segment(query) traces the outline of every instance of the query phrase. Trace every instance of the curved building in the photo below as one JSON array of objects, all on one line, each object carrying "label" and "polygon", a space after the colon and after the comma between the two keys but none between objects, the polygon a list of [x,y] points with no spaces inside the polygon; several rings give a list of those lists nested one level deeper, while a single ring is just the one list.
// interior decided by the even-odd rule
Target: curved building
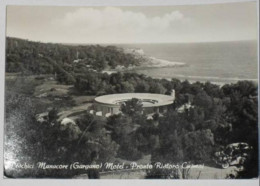
[{"label": "curved building", "polygon": [[94,107],[94,112],[98,115],[102,116],[107,117],[113,114],[117,114],[121,112],[120,109],[121,105],[125,102],[134,98],[138,99],[142,102],[143,108],[145,114],[158,113],[162,113],[166,111],[168,106],[172,104],[174,102],[175,98],[175,93],[173,89],[171,96],[167,95],[160,94],[142,93],[131,93],[113,94],[101,96],[95,98]]}]

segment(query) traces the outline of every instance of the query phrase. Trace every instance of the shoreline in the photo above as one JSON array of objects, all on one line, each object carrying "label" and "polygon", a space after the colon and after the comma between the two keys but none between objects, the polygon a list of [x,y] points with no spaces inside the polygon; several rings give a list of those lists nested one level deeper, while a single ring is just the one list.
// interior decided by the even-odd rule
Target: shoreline
[{"label": "shoreline", "polygon": [[180,67],[188,65],[184,62],[179,62],[171,61],[154,57],[152,56],[147,56],[144,51],[143,49],[139,48],[126,48],[128,49],[124,49],[124,52],[128,54],[131,54],[135,56],[135,58],[143,60],[142,61],[142,62],[139,66],[135,66],[131,68],[144,68],[142,67],[149,68],[168,67]]},{"label": "shoreline", "polygon": [[[181,81],[182,82],[187,80],[188,81],[192,84],[197,82],[204,83],[209,82],[216,85],[223,86],[226,84],[234,84],[240,81],[251,81],[257,83],[258,83],[258,79],[248,79],[230,78],[211,77],[194,76],[190,77],[192,76],[179,75],[171,77],[162,77],[146,75],[146,74],[135,71],[135,70],[139,70],[137,69],[133,69],[129,70],[108,70],[102,71],[102,73],[106,73],[110,75],[114,73],[121,72],[129,72],[134,73],[141,74],[145,75],[154,79],[165,79],[169,81],[171,81],[171,79],[177,79]],[[163,68],[165,67],[160,67]],[[160,68],[159,66],[158,68]],[[220,81],[217,81],[218,80]]]},{"label": "shoreline", "polygon": [[142,57],[147,60],[138,66],[123,67],[118,67],[114,69],[103,70],[102,73],[106,73],[110,75],[114,73],[121,72],[129,72],[134,73],[143,74],[150,77],[154,79],[165,79],[171,81],[172,78],[178,79],[182,82],[186,80],[190,82],[191,83],[199,82],[204,83],[209,82],[217,85],[222,86],[226,84],[231,84],[236,83],[239,81],[251,81],[257,83],[258,83],[258,79],[249,78],[241,79],[237,77],[219,77],[199,76],[193,76],[189,75],[177,74],[173,75],[173,77],[164,77],[154,76],[148,75],[144,73],[138,72],[140,70],[148,70],[152,68],[156,69],[159,68],[164,68],[168,67],[175,68],[180,68],[186,66],[187,66],[187,64],[183,62],[174,62],[162,59],[159,59],[154,57],[150,57],[146,56],[143,53],[142,55],[138,54],[137,56]]},{"label": "shoreline", "polygon": [[170,61],[166,60],[153,57],[147,57],[145,58],[149,61],[143,63],[143,64],[140,65],[140,67],[145,67],[149,68],[149,67],[153,68],[168,67],[182,67],[187,65],[186,63],[182,62],[178,62]]},{"label": "shoreline", "polygon": [[257,83],[258,83],[258,78],[250,78],[228,77],[206,76],[187,75],[181,74],[175,74],[171,77],[166,77],[154,75],[154,76],[141,72],[143,70],[148,70],[152,68],[154,69],[165,68],[169,67],[170,68],[177,68],[186,67],[189,65],[184,62],[176,62],[167,60],[145,55],[145,53],[142,48],[128,49],[130,48],[126,49],[125,50],[126,53],[130,53],[136,56],[136,58],[143,59],[142,63],[138,66],[130,66],[132,67],[114,69],[103,71],[104,72],[108,72],[106,73],[110,74],[118,72],[131,72],[145,75],[155,79],[163,79],[170,80],[170,82],[172,78],[180,79],[178,80],[183,81],[187,80],[191,83],[199,82],[204,83],[209,82],[217,85],[222,86],[226,84],[231,84],[236,83],[239,81],[251,81]]},{"label": "shoreline", "polygon": [[[121,72],[127,72],[141,74],[145,75],[154,79],[165,79],[169,81],[174,78],[179,80],[182,82],[186,80],[192,83],[198,82],[203,83],[209,82],[217,85],[222,86],[226,84],[232,84],[236,83],[240,81],[251,81],[257,83],[258,83],[258,79],[254,79],[250,78],[241,79],[236,77],[232,78],[215,77],[199,76],[190,76],[180,75],[175,75],[172,77],[164,77],[154,76],[148,75],[137,71],[146,68],[146,67],[141,68],[142,67],[133,67],[130,69],[118,69],[106,70],[102,71],[102,73],[106,73],[110,75],[114,73]],[[147,67],[148,68],[146,69],[153,68],[165,68],[165,66],[161,66],[163,67]]]}]

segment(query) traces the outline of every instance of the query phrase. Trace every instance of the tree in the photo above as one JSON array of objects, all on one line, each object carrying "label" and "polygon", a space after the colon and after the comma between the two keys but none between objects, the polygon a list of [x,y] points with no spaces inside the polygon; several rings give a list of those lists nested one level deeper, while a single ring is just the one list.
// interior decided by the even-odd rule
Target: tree
[{"label": "tree", "polygon": [[208,130],[200,130],[187,133],[183,135],[183,139],[184,155],[184,160],[189,161],[191,161],[195,163],[204,163],[210,160],[213,148],[214,142],[214,136],[210,129],[206,129]]},{"label": "tree", "polygon": [[163,86],[162,84],[158,83],[151,82],[150,87],[150,91],[148,92],[154,93],[163,94],[167,91],[166,90]]},{"label": "tree", "polygon": [[48,116],[49,122],[56,122],[56,121],[58,118],[58,112],[57,108],[53,108],[48,112]]},{"label": "tree", "polygon": [[40,127],[34,117],[35,113],[35,108],[31,99],[19,94],[12,92],[7,91],[6,98],[5,132],[4,157],[4,171],[5,176],[10,177],[26,177],[28,176],[33,177],[37,174],[37,170],[33,169],[16,169],[15,165],[27,163],[33,164],[38,162],[42,157],[43,153],[41,145],[38,143],[41,138],[39,135]]},{"label": "tree", "polygon": [[131,93],[135,91],[133,90],[135,90],[133,85],[126,81],[124,82],[122,82],[121,85],[121,92],[126,93]]},{"label": "tree", "polygon": [[120,110],[121,110],[123,114],[127,115],[133,118],[135,116],[141,115],[143,110],[142,105],[142,104],[141,100],[140,100],[136,98],[132,98],[132,99],[127,101],[122,104]]},{"label": "tree", "polygon": [[137,84],[135,92],[144,93],[149,92],[150,87],[149,84],[143,81],[139,81]]},{"label": "tree", "polygon": [[141,158],[142,154],[138,149],[139,143],[136,137],[135,136],[136,126],[133,121],[132,118],[127,115],[124,115],[121,114],[117,115],[113,115],[108,118],[107,124],[107,128],[112,132],[111,136],[113,140],[119,144],[119,148],[118,153],[119,157],[129,160],[136,160],[140,158]]}]

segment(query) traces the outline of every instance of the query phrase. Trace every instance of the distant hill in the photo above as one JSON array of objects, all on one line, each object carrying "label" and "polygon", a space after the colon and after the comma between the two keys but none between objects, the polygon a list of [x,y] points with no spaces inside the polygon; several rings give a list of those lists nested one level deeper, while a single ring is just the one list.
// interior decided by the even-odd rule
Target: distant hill
[{"label": "distant hill", "polygon": [[133,65],[139,65],[140,59],[135,58],[134,54],[129,53],[125,53],[123,49],[118,47],[112,46],[88,45],[69,45],[61,44],[45,43],[30,41],[22,39],[7,37],[6,41],[7,45],[6,52],[6,72],[21,72],[27,74],[52,74],[61,72],[61,71],[69,73],[84,73],[84,71],[92,70],[93,71],[101,71],[105,69],[113,69],[118,66],[122,66],[127,67]]}]

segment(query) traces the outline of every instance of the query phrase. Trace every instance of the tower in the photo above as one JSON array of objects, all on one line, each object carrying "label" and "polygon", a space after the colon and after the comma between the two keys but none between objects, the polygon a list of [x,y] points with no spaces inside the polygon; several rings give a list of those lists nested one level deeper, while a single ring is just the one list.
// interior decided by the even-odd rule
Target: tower
[{"label": "tower", "polygon": [[175,101],[175,90],[173,89],[172,88],[171,95]]}]

